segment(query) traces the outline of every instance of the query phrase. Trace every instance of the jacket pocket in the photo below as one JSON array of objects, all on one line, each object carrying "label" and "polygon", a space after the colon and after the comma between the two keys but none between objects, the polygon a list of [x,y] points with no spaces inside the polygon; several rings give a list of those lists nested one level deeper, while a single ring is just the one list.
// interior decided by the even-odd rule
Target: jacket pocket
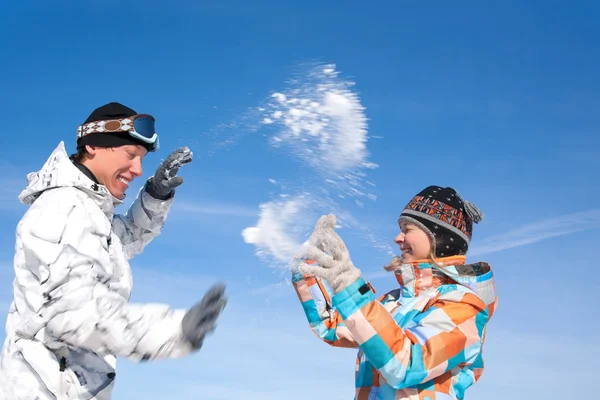
[{"label": "jacket pocket", "polygon": [[110,399],[110,394],[115,378],[115,370],[100,356],[94,353],[83,350],[63,350],[59,356],[38,341],[20,340],[18,344],[20,357],[40,383],[58,400],[89,400],[93,399],[97,400]]},{"label": "jacket pocket", "polygon": [[102,358],[99,355],[81,350],[71,350],[67,359],[63,373],[64,380],[69,391],[69,395],[76,394],[74,398],[84,400],[110,398],[110,394],[116,374],[114,369]]}]

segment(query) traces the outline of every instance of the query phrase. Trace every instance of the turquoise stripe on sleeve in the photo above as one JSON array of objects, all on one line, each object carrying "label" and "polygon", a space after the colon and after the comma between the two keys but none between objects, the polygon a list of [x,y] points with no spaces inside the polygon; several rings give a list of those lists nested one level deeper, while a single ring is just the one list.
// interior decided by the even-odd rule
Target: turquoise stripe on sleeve
[{"label": "turquoise stripe on sleeve", "polygon": [[311,327],[317,335],[321,338],[326,341],[334,342],[339,339],[336,336],[336,329],[334,329],[328,328],[324,322],[321,322],[317,324],[311,324]]},{"label": "turquoise stripe on sleeve", "polygon": [[296,283],[303,279],[303,274],[298,271],[296,271],[292,273],[292,282],[295,283]]},{"label": "turquoise stripe on sleeve", "polygon": [[448,364],[446,370],[447,371],[453,368],[466,361],[466,359],[464,351],[460,351],[459,353],[454,356],[449,358],[448,360]]},{"label": "turquoise stripe on sleeve", "polygon": [[371,387],[373,380],[373,368],[371,364],[367,361],[360,363],[359,370],[355,380],[355,388],[362,387]]},{"label": "turquoise stripe on sleeve", "polygon": [[365,282],[362,277],[342,291],[336,294],[332,299],[333,306],[336,307],[343,319],[347,319],[351,315],[370,302],[374,300],[374,293],[370,290],[363,295],[357,290],[365,284]]},{"label": "turquoise stripe on sleeve", "polygon": [[385,385],[383,385],[378,387],[376,392],[378,397],[375,398],[382,399],[397,399],[396,394],[397,396],[396,390],[392,386],[383,384]]},{"label": "turquoise stripe on sleeve", "polygon": [[[327,329],[327,331],[323,337],[324,340],[327,340],[333,342],[339,339],[337,338],[336,333],[336,329]],[[325,327],[325,323],[321,324]]]},{"label": "turquoise stripe on sleeve", "polygon": [[475,360],[481,352],[481,347],[482,349],[481,343],[476,343],[472,345],[467,347],[463,350],[464,354],[464,356],[467,362],[471,362],[475,361]]},{"label": "turquoise stripe on sleeve", "polygon": [[317,323],[321,321],[315,301],[311,299],[304,302],[302,304],[303,309],[306,315],[309,322],[310,323]]},{"label": "turquoise stripe on sleeve", "polygon": [[292,276],[292,282],[296,283],[297,282],[303,279],[303,274],[299,271],[299,267],[303,264],[303,260],[297,258],[295,259],[294,259],[291,266]]},{"label": "turquoise stripe on sleeve", "polygon": [[471,367],[471,368],[478,369],[478,368],[481,369],[484,367],[483,358],[481,352],[477,355],[477,356],[475,360],[472,362]]},{"label": "turquoise stripe on sleeve", "polygon": [[421,383],[427,376],[428,372],[424,364],[423,359],[423,354],[421,345],[416,345],[412,344],[411,347],[411,352],[410,369],[407,374],[404,384],[403,383],[402,388],[411,387]]},{"label": "turquoise stripe on sleeve", "polygon": [[333,296],[332,301],[334,305],[341,303],[345,301],[349,298],[353,296],[355,292],[357,292],[360,287],[365,284],[364,278],[358,278],[355,282],[351,284],[343,290]]},{"label": "turquoise stripe on sleeve", "polygon": [[318,323],[312,323],[310,324],[312,329],[317,333],[319,337],[324,338],[328,333],[328,329],[325,325],[325,324],[319,321]]},{"label": "turquoise stripe on sleeve", "polygon": [[483,335],[483,331],[487,323],[489,318],[488,317],[489,314],[487,310],[485,311],[480,312],[475,316],[475,320],[478,331],[478,333],[480,337]]},{"label": "turquoise stripe on sleeve", "polygon": [[417,388],[420,390],[424,390],[435,391],[435,383],[434,379],[432,379],[428,381],[417,385]]},{"label": "turquoise stripe on sleeve", "polygon": [[471,374],[473,373],[467,370],[467,371],[464,370],[459,373],[458,377],[458,381],[456,383],[453,387],[455,391],[457,398],[463,398],[466,390],[468,388],[474,383],[474,378]]},{"label": "turquoise stripe on sleeve", "polygon": [[383,375],[390,386],[394,387],[398,387],[402,383],[406,376],[407,368],[394,356],[378,371]]},{"label": "turquoise stripe on sleeve", "polygon": [[388,346],[379,335],[375,335],[360,346],[364,352],[366,356],[376,369],[380,369],[388,363],[394,356],[394,355]]}]

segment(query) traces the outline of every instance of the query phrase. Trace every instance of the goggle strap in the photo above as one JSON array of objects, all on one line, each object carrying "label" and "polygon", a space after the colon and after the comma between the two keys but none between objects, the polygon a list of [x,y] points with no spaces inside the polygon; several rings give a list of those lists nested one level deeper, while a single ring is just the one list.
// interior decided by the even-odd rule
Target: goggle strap
[{"label": "goggle strap", "polygon": [[133,120],[129,118],[117,120],[111,120],[95,121],[78,127],[78,138],[92,133],[115,132],[124,131],[126,132],[134,130],[133,124]]},{"label": "goggle strap", "polygon": [[119,119],[95,121],[85,124],[80,125],[78,128],[77,139],[92,133],[115,132],[126,131],[124,132],[135,131],[134,125],[135,119],[149,117],[155,119],[149,114],[136,114],[138,115]]}]

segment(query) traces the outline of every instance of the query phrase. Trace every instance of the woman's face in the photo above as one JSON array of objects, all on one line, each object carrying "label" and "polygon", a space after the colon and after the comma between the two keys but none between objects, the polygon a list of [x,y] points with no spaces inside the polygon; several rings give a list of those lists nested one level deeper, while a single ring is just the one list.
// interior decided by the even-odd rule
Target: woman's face
[{"label": "woman's face", "polygon": [[432,248],[431,240],[428,234],[416,225],[410,223],[402,222],[400,226],[402,232],[393,241],[398,244],[402,253],[403,262],[411,262],[417,260],[421,260],[428,259],[430,256]]}]

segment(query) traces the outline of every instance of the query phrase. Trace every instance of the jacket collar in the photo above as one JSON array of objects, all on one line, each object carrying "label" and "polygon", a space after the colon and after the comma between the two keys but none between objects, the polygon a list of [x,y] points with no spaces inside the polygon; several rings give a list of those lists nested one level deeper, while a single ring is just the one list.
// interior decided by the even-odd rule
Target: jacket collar
[{"label": "jacket collar", "polygon": [[115,206],[122,203],[122,201],[112,196],[106,187],[98,183],[96,178],[90,170],[78,163],[74,163],[67,154],[65,149],[64,142],[60,142],[40,170],[36,172],[32,172],[27,175],[27,187],[24,188],[19,195],[19,200],[26,205],[31,205],[44,191],[61,187],[74,187],[86,193],[101,209],[108,217],[112,219]]},{"label": "jacket collar", "polygon": [[402,264],[394,270],[397,281],[401,287],[403,297],[414,297],[418,296],[420,292],[446,284],[455,283],[451,278],[447,276],[441,267],[452,265],[464,265],[466,260],[466,256],[453,256],[451,257],[439,258],[435,260],[435,264],[431,259],[423,260],[417,260],[413,262]]},{"label": "jacket collar", "polygon": [[456,256],[444,258],[436,259],[435,263],[431,260],[418,260],[414,262],[403,264],[394,269],[397,281],[400,285],[399,296],[407,300],[416,297],[421,293],[443,285],[459,285],[465,287],[481,299],[488,309],[490,319],[494,313],[497,303],[497,296],[492,267],[487,262],[478,262],[470,264],[465,264],[466,256]]},{"label": "jacket collar", "polygon": [[78,161],[71,159],[74,165],[87,177],[94,182],[94,183],[99,184],[98,180],[90,169],[83,164]]}]

